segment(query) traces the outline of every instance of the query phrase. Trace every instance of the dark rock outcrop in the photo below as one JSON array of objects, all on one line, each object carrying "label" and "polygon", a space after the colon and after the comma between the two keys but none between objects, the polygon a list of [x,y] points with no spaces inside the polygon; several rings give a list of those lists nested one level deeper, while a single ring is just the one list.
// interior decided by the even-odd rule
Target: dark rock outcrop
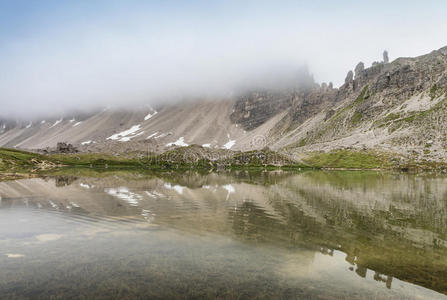
[{"label": "dark rock outcrop", "polygon": [[78,152],[77,148],[76,148],[71,144],[66,143],[62,142],[58,142],[57,145],[56,149],[56,153],[76,153]]},{"label": "dark rock outcrop", "polygon": [[348,84],[352,82],[354,77],[354,74],[351,69],[347,74],[345,78],[345,84]]},{"label": "dark rock outcrop", "polygon": [[364,71],[365,67],[363,62],[359,62],[355,68],[355,76],[356,80],[359,76],[361,76]]},{"label": "dark rock outcrop", "polygon": [[230,118],[233,123],[240,124],[245,130],[251,130],[259,126],[278,113],[288,108],[292,105],[293,97],[293,92],[258,91],[254,91],[246,94],[240,97],[235,103],[233,108],[233,112],[230,116]]}]

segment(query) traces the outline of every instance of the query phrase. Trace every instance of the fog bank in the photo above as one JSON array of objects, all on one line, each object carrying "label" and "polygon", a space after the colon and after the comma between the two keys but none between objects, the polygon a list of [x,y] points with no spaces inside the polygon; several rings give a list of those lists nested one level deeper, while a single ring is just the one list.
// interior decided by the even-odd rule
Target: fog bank
[{"label": "fog bank", "polygon": [[303,66],[307,65],[319,83],[333,81],[336,86],[340,85],[347,71],[353,68],[358,61],[364,61],[368,65],[381,58],[382,50],[388,49],[391,57],[420,55],[443,46],[440,36],[447,36],[447,23],[442,7],[447,8],[443,1],[432,1],[438,6],[400,1],[385,5],[385,1],[376,1],[374,5],[345,1],[336,4],[324,1],[308,2],[278,1],[194,1],[188,4],[176,1],[92,1],[88,3],[62,3],[55,1],[44,1],[37,3],[7,1],[0,4],[1,29],[0,34],[0,116],[28,118],[40,114],[57,114],[72,109],[83,110],[103,106],[118,106],[129,107],[142,104],[155,105],[181,99],[201,98],[216,99],[229,97],[242,88],[271,87],[293,84]]}]

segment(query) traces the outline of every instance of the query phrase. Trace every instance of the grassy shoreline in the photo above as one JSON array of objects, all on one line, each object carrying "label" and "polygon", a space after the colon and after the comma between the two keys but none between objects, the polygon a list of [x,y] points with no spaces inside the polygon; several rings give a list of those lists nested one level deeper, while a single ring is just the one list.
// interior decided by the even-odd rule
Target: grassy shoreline
[{"label": "grassy shoreline", "polygon": [[125,169],[134,170],[138,169],[160,171],[202,170],[206,171],[233,170],[304,170],[308,169],[335,170],[359,170],[384,171],[389,170],[411,172],[433,171],[443,173],[447,172],[447,164],[427,161],[417,162],[388,153],[369,150],[360,151],[354,150],[336,150],[329,152],[310,152],[299,162],[293,160],[282,154],[267,149],[244,152],[237,152],[214,159],[212,159],[211,152],[198,152],[199,147],[185,147],[176,149],[160,154],[156,154],[125,156],[113,156],[109,154],[97,153],[59,154],[45,155],[13,149],[0,148],[0,180],[14,179],[35,177],[61,168],[86,168],[114,170],[121,170]]}]

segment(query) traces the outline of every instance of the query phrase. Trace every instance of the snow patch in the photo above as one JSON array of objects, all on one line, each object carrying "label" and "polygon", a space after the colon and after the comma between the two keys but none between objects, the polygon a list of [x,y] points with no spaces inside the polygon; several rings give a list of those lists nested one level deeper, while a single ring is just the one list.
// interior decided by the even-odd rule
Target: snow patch
[{"label": "snow patch", "polygon": [[167,137],[166,136],[172,135],[172,133],[170,132],[168,133],[163,133],[155,137],[155,139]]},{"label": "snow patch", "polygon": [[73,127],[75,127],[81,124],[83,122],[78,122],[74,124]]},{"label": "snow patch", "polygon": [[90,187],[88,184],[80,183],[79,185],[84,188],[87,189],[91,188]]},{"label": "snow patch", "polygon": [[232,148],[236,143],[236,140],[231,140],[229,134],[228,137],[229,141],[224,145],[223,146],[224,149],[228,149],[228,150]]},{"label": "snow patch", "polygon": [[88,141],[82,142],[81,145],[87,145],[93,143],[93,141],[89,140]]},{"label": "snow patch", "polygon": [[56,121],[50,128],[52,128],[56,126],[63,121],[63,118],[61,118],[61,119]]},{"label": "snow patch", "polygon": [[146,121],[148,120],[158,113],[158,112],[151,108],[152,112],[153,113],[149,113],[145,116],[144,120]]},{"label": "snow patch", "polygon": [[141,135],[145,132],[143,131],[139,133],[132,136],[124,137],[120,139],[118,140],[122,142],[127,142],[131,140],[131,139]]},{"label": "snow patch", "polygon": [[41,123],[41,124],[45,124],[46,122],[46,120],[42,120]]},{"label": "snow patch", "polygon": [[180,146],[184,147],[188,146],[188,144],[184,142],[184,137],[180,137],[177,141],[172,143],[168,143],[166,146],[170,147],[171,146]]},{"label": "snow patch", "polygon": [[211,144],[203,144],[202,147],[207,148],[211,148]]},{"label": "snow patch", "polygon": [[[141,125],[140,124],[132,126],[130,129],[129,129],[119,133],[113,135],[107,138],[107,140],[113,140],[128,141],[125,139],[126,140],[122,140],[123,138],[128,137],[131,135],[133,135],[141,129]],[[134,136],[130,137],[131,138]]]},{"label": "snow patch", "polygon": [[156,132],[152,134],[147,137],[146,139],[150,139],[158,134],[158,132]]},{"label": "snow patch", "polygon": [[30,128],[32,126],[32,122],[30,122],[26,127],[26,129]]}]

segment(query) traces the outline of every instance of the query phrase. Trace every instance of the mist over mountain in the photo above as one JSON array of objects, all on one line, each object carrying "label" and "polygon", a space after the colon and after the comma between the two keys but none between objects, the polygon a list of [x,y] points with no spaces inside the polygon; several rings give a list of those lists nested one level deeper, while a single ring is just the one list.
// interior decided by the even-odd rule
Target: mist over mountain
[{"label": "mist over mountain", "polygon": [[[344,77],[349,68],[361,60],[368,66],[379,59],[382,49],[389,49],[391,57],[420,55],[444,46],[438,37],[447,35],[447,25],[441,9],[434,11],[427,5],[397,1],[390,4],[383,1],[371,3],[320,3],[285,1],[280,5],[267,1],[239,1],[183,3],[177,1],[162,3],[154,1],[136,1],[131,5],[123,5],[123,1],[95,1],[65,4],[54,1],[44,1],[40,3],[25,3],[21,1],[3,1],[0,5],[1,17],[0,42],[0,99],[2,106],[0,116],[11,118],[29,119],[51,115],[62,115],[71,110],[88,111],[111,106],[128,107],[148,104],[155,106],[191,99],[221,99],[242,91],[261,88],[283,88],[300,80],[293,80],[297,71],[306,64],[318,83],[333,82],[335,87],[342,85]],[[444,6],[443,1],[434,1],[433,5]],[[426,34],[436,27],[436,35]]]}]

